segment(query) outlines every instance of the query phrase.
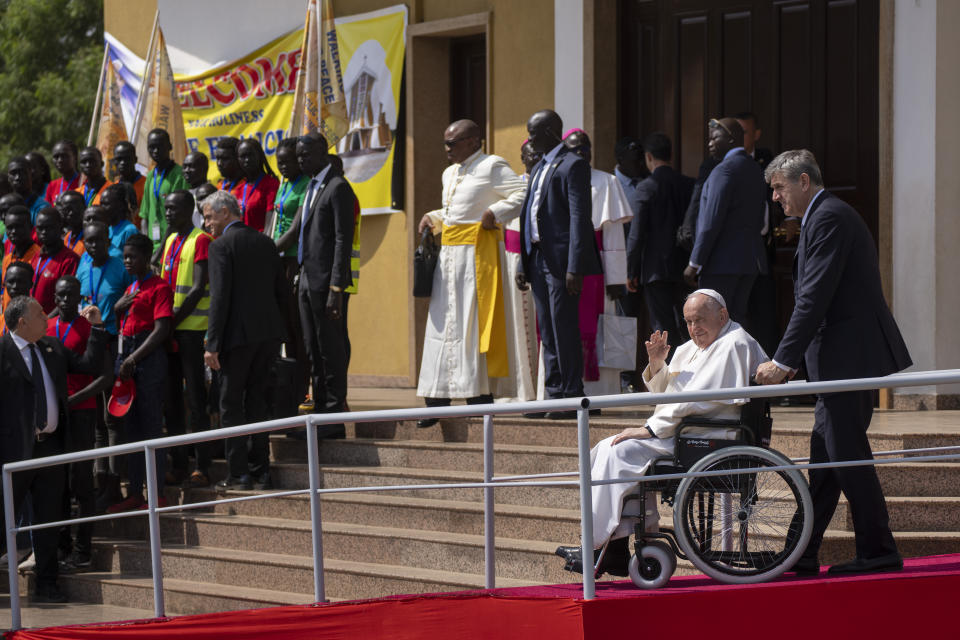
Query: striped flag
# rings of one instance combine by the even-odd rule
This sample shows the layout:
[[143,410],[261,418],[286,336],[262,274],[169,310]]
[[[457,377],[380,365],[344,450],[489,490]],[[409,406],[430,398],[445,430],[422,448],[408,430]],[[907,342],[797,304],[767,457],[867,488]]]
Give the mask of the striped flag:
[[100,150],[105,164],[105,174],[108,180],[116,181],[117,177],[112,161],[116,144],[127,139],[126,129],[122,111],[120,83],[112,61],[106,56],[106,63],[104,68],[103,91],[98,130],[95,146]]
[[308,0],[303,42],[301,50],[301,62],[297,80],[294,108],[292,112],[288,135],[301,135],[319,129],[326,139],[331,148],[335,148],[340,139],[346,134],[349,125],[342,79],[337,34],[330,0],[322,0],[322,9],[317,0]]

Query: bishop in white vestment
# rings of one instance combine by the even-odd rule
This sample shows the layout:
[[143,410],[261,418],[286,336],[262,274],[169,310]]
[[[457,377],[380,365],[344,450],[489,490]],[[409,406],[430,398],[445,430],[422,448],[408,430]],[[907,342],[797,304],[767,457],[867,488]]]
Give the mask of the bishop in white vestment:
[[434,277],[425,335],[417,395],[427,398],[430,406],[447,404],[451,398],[489,401],[491,386],[488,377],[506,377],[509,372],[505,321],[503,309],[503,268],[499,226],[518,216],[525,196],[525,184],[504,159],[481,152],[479,126],[469,121],[458,121],[446,129],[445,143],[452,164],[444,171],[442,179],[443,208],[426,214],[421,222],[421,229],[431,226],[435,233],[441,233],[441,248]]

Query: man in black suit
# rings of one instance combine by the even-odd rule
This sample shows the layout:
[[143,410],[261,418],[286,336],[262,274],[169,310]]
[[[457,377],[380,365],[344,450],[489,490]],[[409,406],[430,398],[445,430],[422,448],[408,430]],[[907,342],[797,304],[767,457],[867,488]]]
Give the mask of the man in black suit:
[[[67,373],[98,374],[102,367],[106,335],[102,328],[99,310],[91,305],[81,312],[93,327],[84,355],[79,356],[70,351],[55,337],[47,337],[47,318],[38,301],[22,295],[10,301],[3,314],[8,331],[0,338],[0,437],[0,464],[61,454],[70,448]],[[62,516],[62,503],[65,486],[65,467],[56,466],[16,473],[13,477],[14,511],[19,511],[28,490],[31,494],[36,523],[59,520]],[[37,580],[34,600],[40,602],[66,602],[66,597],[58,588],[57,529],[48,528],[34,531],[33,536]]]
[[[220,412],[222,426],[238,426],[268,419],[266,396],[268,377],[266,373],[277,355],[284,325],[282,314],[286,285],[280,258],[273,241],[242,222],[242,213],[236,198],[227,192],[219,191],[203,199],[204,225],[217,239],[209,247],[210,302],[209,320],[204,358],[210,369],[220,372]],[[247,437],[229,438],[225,444],[230,476],[217,484],[218,489],[268,489],[273,487],[269,472],[269,435],[262,433]]]
[[[355,194],[341,172],[334,170],[329,159],[327,140],[319,133],[315,132],[299,138],[296,148],[297,160],[303,173],[312,177],[308,184],[295,231],[298,235],[297,254],[300,271],[298,289],[300,315],[311,363],[313,395],[316,413],[331,413],[344,411],[346,406],[349,347],[347,335],[347,315],[349,295],[345,290],[352,284],[351,257],[355,227]],[[317,433],[322,437],[344,437],[343,425],[329,425]]]
[[731,319],[745,325],[750,291],[764,261],[760,232],[762,228],[766,187],[759,167],[743,150],[743,130],[735,118],[710,119],[708,150],[719,163],[710,174],[703,187],[695,241],[684,277],[689,286],[716,289],[727,302]]
[[[578,397],[583,395],[583,361],[579,330],[578,308],[584,275],[602,273],[592,222],[591,170],[588,162],[562,145],[562,121],[553,110],[542,110],[532,115],[527,124],[529,141],[535,150],[545,154],[532,172],[520,218],[521,262],[516,278],[518,287],[525,291],[528,282],[532,285],[540,332],[545,371],[545,390],[550,398]],[[574,417],[575,412],[549,412],[546,417],[557,419]]]
[[672,148],[671,141],[665,134],[657,132],[649,135],[643,142],[645,162],[651,174],[637,186],[638,210],[632,223],[627,243],[628,288],[631,292],[639,290],[642,286],[652,330],[667,332],[669,342],[673,348],[685,341],[685,324],[682,317],[684,295],[682,274],[685,263],[684,251],[677,246],[676,235],[693,190],[694,180],[675,171],[670,164]]
[[[776,201],[782,204],[785,214],[802,218],[802,227],[794,267],[795,308],[773,360],[759,366],[755,379],[762,384],[776,384],[792,376],[804,360],[810,381],[886,376],[913,364],[894,319],[883,297],[874,241],[861,217],[852,207],[823,189],[821,174],[812,153],[805,149],[784,152],[772,160],[765,173]],[[837,505],[841,490],[849,502],[855,530],[856,559],[830,568],[830,573],[839,574],[901,569],[902,561],[890,530],[884,497],[873,465],[810,470],[810,487],[814,508],[814,526],[809,545],[794,569],[799,573],[818,573],[817,554],[825,531]],[[818,394],[811,443],[810,463],[872,459],[867,433],[873,410],[873,391]]]

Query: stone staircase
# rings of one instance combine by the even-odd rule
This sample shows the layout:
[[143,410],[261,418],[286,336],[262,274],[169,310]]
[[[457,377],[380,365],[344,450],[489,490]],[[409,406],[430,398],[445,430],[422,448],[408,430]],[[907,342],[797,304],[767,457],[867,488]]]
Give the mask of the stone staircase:
[[[331,600],[484,588],[482,489],[453,489],[331,494],[322,497],[326,593]],[[309,502],[305,495],[237,503],[161,516],[166,612],[182,614],[313,602],[313,589]],[[346,440],[321,441],[321,485],[326,488],[385,485],[435,484],[482,481],[482,419],[463,419],[420,430],[411,422],[348,425]],[[557,544],[575,544],[579,537],[578,488],[572,486],[543,488],[506,487],[496,490],[497,587],[578,581],[579,576],[562,571],[562,561],[552,555]],[[878,467],[900,551],[907,556],[960,552],[960,463],[898,463]],[[100,523],[95,541],[94,571],[61,576],[61,584],[73,600],[152,609],[152,588],[145,516]],[[495,418],[496,475],[574,471],[577,467],[575,422]],[[308,484],[304,442],[276,435],[271,436],[273,482],[278,489],[305,488]],[[806,456],[812,410],[775,410],[774,447],[789,456]],[[938,432],[906,430],[871,435],[875,451],[960,444],[960,437]],[[821,562],[828,564],[853,557],[853,532],[846,503],[841,501],[822,549]],[[591,437],[595,443],[638,419],[608,414],[591,420]],[[199,502],[214,499],[215,491],[167,489],[168,500],[179,502]],[[662,506],[662,524],[671,525],[671,514]],[[216,478],[225,474],[222,460],[212,470]],[[677,572],[692,571],[682,562]],[[254,493],[234,491],[234,497]]]

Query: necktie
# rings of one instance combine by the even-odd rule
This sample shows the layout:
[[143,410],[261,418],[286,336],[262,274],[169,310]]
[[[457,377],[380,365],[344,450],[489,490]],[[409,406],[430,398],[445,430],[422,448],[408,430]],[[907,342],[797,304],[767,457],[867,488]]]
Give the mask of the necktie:
[[303,243],[304,231],[315,196],[314,192],[318,184],[317,178],[312,178],[308,184],[304,200],[299,229],[297,254],[298,264],[303,264]]
[[46,427],[47,421],[47,407],[46,392],[42,370],[37,349],[35,344],[30,344],[29,348],[31,352],[31,367],[32,381],[34,392],[34,406],[35,426],[40,430]]

